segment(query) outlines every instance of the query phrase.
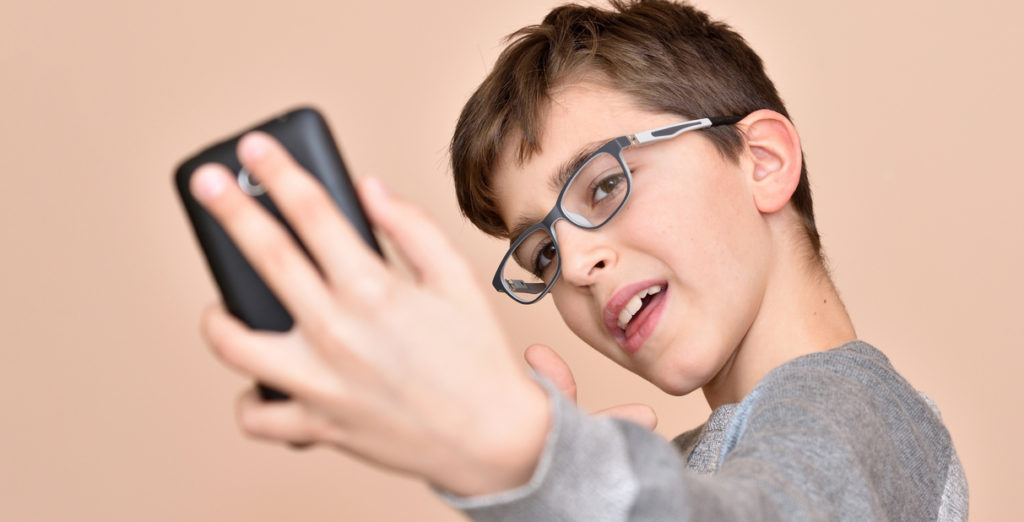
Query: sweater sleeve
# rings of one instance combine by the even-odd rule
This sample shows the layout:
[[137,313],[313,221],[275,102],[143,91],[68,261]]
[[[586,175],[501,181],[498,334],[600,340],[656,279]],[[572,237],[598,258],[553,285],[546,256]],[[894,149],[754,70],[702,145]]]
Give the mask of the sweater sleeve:
[[586,415],[545,382],[553,407],[553,423],[543,454],[531,480],[521,488],[483,497],[461,498],[443,494],[447,501],[476,521],[590,521],[892,519],[935,520],[951,460],[955,457],[945,428],[923,400],[894,372],[877,371],[860,360],[841,361],[840,366],[822,366],[814,362],[785,366],[772,372],[740,405],[726,435],[718,471],[708,476],[687,470],[682,456],[668,441],[634,423]]
[[[538,377],[547,392],[552,404],[552,425],[546,444],[533,475],[527,484],[513,490],[477,497],[460,497],[444,492],[438,492],[451,505],[461,510],[475,521],[611,521],[642,520],[630,516],[642,488],[664,484],[680,483],[683,475],[679,453],[666,441],[636,424],[607,418],[591,418],[567,399],[546,379]],[[661,513],[672,511],[684,505],[675,501],[677,495],[673,494],[658,500],[672,500],[673,506],[662,506]],[[650,461],[642,463],[642,472],[638,473],[632,460],[638,451]]]

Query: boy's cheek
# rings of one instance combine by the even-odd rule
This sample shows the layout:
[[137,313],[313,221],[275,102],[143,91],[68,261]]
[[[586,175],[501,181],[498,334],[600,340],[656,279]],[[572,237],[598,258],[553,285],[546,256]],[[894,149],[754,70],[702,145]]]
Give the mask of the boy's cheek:
[[577,297],[573,298],[566,295],[564,290],[560,293],[556,287],[552,292],[553,301],[563,321],[570,329],[575,334],[589,344],[594,336],[593,329],[593,321],[591,317],[592,313],[582,306],[582,298]]
[[605,329],[598,305],[586,302],[582,297],[561,295],[553,291],[554,303],[563,321],[577,337],[606,356],[620,364],[626,364],[623,356],[618,350],[616,342],[610,336]]

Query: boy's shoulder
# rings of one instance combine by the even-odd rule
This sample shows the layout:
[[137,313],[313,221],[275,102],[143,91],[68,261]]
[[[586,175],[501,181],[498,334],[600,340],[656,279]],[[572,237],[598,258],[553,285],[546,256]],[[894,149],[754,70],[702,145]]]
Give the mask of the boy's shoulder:
[[804,355],[787,362],[769,372],[741,402],[722,405],[713,410],[707,422],[676,437],[673,442],[687,458],[688,467],[693,471],[708,473],[717,471],[727,453],[735,447],[742,435],[749,435],[748,424],[750,417],[755,413],[777,421],[802,414],[798,411],[810,408],[818,411],[840,402],[862,403],[867,396],[863,388],[884,385],[906,391],[912,389],[892,366],[888,358],[878,349],[862,341],[853,341],[831,350]]
[[[929,426],[934,437],[948,443],[949,436],[933,403],[911,385],[893,366],[885,354],[866,342],[855,340],[830,350],[800,356],[770,371],[736,407],[731,417],[722,449],[723,457],[744,437],[757,435],[753,430],[765,423],[790,423],[799,420],[808,424],[803,433],[812,434],[811,427],[826,431],[841,429],[849,432],[884,433],[910,426]],[[914,422],[911,424],[891,424],[898,419]]]
[[[966,513],[967,497],[966,482],[949,435],[934,404],[918,391],[893,367],[886,355],[866,342],[853,341],[832,350],[801,356],[770,371],[741,403],[717,408],[696,442],[691,444],[686,459],[691,469],[714,453],[715,465],[704,472],[722,472],[734,468],[763,467],[760,472],[780,475],[789,483],[803,484],[811,501],[848,503],[847,509],[883,509],[909,502],[921,505],[902,505],[900,512],[928,513],[932,519],[944,510],[961,509]],[[845,480],[820,480],[827,469],[840,472]]]

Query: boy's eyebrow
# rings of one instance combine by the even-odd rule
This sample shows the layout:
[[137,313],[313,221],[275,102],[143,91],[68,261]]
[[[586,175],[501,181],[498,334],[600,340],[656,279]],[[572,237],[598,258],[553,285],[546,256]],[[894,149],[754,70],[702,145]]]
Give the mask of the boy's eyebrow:
[[575,172],[582,167],[584,162],[599,149],[609,142],[607,139],[601,141],[588,143],[579,149],[577,153],[568,161],[564,163],[556,170],[557,175],[549,178],[549,188],[554,191],[560,191],[571,176]]
[[[563,187],[568,180],[578,169],[582,167],[585,161],[611,140],[601,140],[586,144],[578,150],[578,152],[556,169],[556,174],[552,176],[548,179],[548,185],[551,191],[560,192]],[[513,241],[517,238],[527,229],[538,222],[523,216],[516,222],[515,226],[510,229],[509,240]]]

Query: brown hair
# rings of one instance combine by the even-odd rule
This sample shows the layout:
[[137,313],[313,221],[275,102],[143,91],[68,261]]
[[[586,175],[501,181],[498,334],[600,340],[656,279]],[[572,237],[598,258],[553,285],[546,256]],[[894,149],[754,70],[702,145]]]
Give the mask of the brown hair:
[[[762,60],[733,29],[687,4],[660,0],[612,0],[610,11],[570,4],[557,7],[538,25],[527,26],[506,38],[511,42],[501,54],[495,66],[463,108],[451,144],[451,159],[459,205],[471,222],[488,234],[504,238],[509,234],[499,214],[489,177],[505,141],[512,135],[519,138],[515,151],[517,160],[522,163],[539,150],[542,114],[552,88],[587,75],[601,77],[609,86],[630,95],[643,109],[677,114],[683,117],[743,116],[759,109],[771,109],[788,117],[788,113],[773,84],[764,71]],[[810,189],[804,162],[798,186],[791,199],[801,219],[816,258],[820,256],[820,241],[814,220]],[[735,126],[721,126],[702,131],[726,159],[737,160],[744,137]]]

